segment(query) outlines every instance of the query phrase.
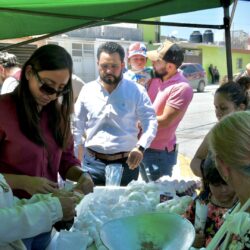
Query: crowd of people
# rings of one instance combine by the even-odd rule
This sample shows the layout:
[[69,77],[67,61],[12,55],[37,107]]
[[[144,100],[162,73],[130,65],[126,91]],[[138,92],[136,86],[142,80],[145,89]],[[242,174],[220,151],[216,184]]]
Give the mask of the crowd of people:
[[[73,221],[75,214],[75,208],[79,199],[77,193],[87,194],[93,191],[94,185],[105,185],[105,170],[108,165],[117,163],[123,166],[121,185],[125,186],[140,175],[145,182],[155,181],[166,175],[172,176],[172,171],[177,159],[178,147],[176,140],[176,130],[193,98],[193,90],[179,68],[184,60],[184,51],[176,44],[166,40],[157,50],[147,51],[145,44],[138,42],[130,45],[128,53],[128,62],[129,68],[124,74],[125,62],[125,52],[122,46],[115,42],[106,42],[100,45],[97,52],[98,78],[86,84],[73,74],[73,63],[70,55],[65,49],[57,45],[45,45],[36,50],[21,68],[15,56],[6,52],[0,54],[0,82],[2,86],[0,98],[0,201],[0,217],[7,226],[0,229],[0,249],[22,249],[35,250],[46,249],[51,239],[51,231],[57,222]],[[197,199],[208,204],[209,214],[204,231],[196,231],[195,247],[206,247],[223,223],[223,215],[238,203],[243,206],[249,198],[249,166],[250,162],[249,153],[250,146],[249,133],[250,116],[247,111],[249,100],[249,80],[246,76],[238,78],[236,82],[228,82],[217,89],[214,98],[214,104],[218,123],[208,134],[198,149],[191,163],[191,170],[203,180],[203,190],[183,216],[194,222]],[[70,191],[60,190],[59,185],[59,178],[76,182],[74,189]],[[147,60],[151,61],[153,67],[147,67]],[[74,91],[74,81],[79,82]],[[6,230],[14,232],[10,235],[6,234]]]

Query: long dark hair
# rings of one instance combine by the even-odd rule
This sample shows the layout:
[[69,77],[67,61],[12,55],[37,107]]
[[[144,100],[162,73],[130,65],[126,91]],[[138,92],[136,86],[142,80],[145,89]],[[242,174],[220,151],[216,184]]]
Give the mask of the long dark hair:
[[37,72],[47,70],[53,70],[68,69],[70,76],[67,86],[70,90],[70,91],[62,96],[62,100],[59,104],[58,98],[52,101],[42,109],[47,109],[49,115],[48,117],[49,121],[48,125],[59,147],[65,148],[68,142],[70,131],[70,115],[73,110],[73,102],[72,79],[71,80],[73,63],[70,55],[65,49],[57,45],[48,44],[37,49],[23,66],[19,85],[15,90],[13,94],[16,101],[17,111],[21,131],[32,141],[37,144],[45,147],[46,145],[39,126],[39,112],[37,108],[37,104],[29,89],[29,83],[25,75],[25,73],[27,66],[32,66],[32,69]]

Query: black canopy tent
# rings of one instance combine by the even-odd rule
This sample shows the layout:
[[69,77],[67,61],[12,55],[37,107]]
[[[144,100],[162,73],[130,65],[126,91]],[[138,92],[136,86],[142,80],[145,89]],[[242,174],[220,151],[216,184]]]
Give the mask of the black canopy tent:
[[[230,27],[234,12],[237,4],[237,0],[211,0],[207,1],[199,0],[191,0],[187,1],[183,0],[84,0],[64,0],[53,2],[49,0],[34,0],[29,2],[22,0],[0,0],[0,21],[3,25],[0,28],[0,39],[18,38],[28,36],[35,36],[37,37],[25,41],[8,46],[0,48],[0,51],[5,50],[63,33],[76,29],[113,23],[131,23],[185,27],[207,28],[216,29],[224,29],[225,33],[226,54],[227,64],[228,78],[232,79],[233,74],[232,69],[231,41],[230,34]],[[153,21],[149,21],[144,19],[154,17],[213,8],[222,7],[224,10],[223,24],[218,25],[204,24],[180,23]],[[234,3],[232,11],[230,16],[229,6]]]

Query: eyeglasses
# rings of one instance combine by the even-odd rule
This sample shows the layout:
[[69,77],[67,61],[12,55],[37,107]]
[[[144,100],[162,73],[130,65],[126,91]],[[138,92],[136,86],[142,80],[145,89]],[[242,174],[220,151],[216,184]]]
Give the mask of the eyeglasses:
[[71,90],[67,87],[65,87],[65,88],[61,90],[57,90],[49,86],[45,81],[41,79],[37,71],[33,70],[38,81],[41,85],[42,86],[38,89],[42,92],[48,95],[52,95],[56,94],[57,97],[61,96],[69,92]]

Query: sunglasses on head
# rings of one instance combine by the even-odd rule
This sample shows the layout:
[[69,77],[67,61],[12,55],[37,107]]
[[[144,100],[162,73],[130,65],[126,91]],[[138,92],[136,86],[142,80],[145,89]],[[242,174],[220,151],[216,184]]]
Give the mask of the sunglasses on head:
[[41,79],[37,71],[33,70],[38,81],[41,85],[42,86],[38,89],[45,94],[50,95],[54,95],[55,93],[57,97],[60,96],[61,96],[69,92],[70,90],[67,86],[63,89],[61,90],[57,90],[49,86],[45,81]]

